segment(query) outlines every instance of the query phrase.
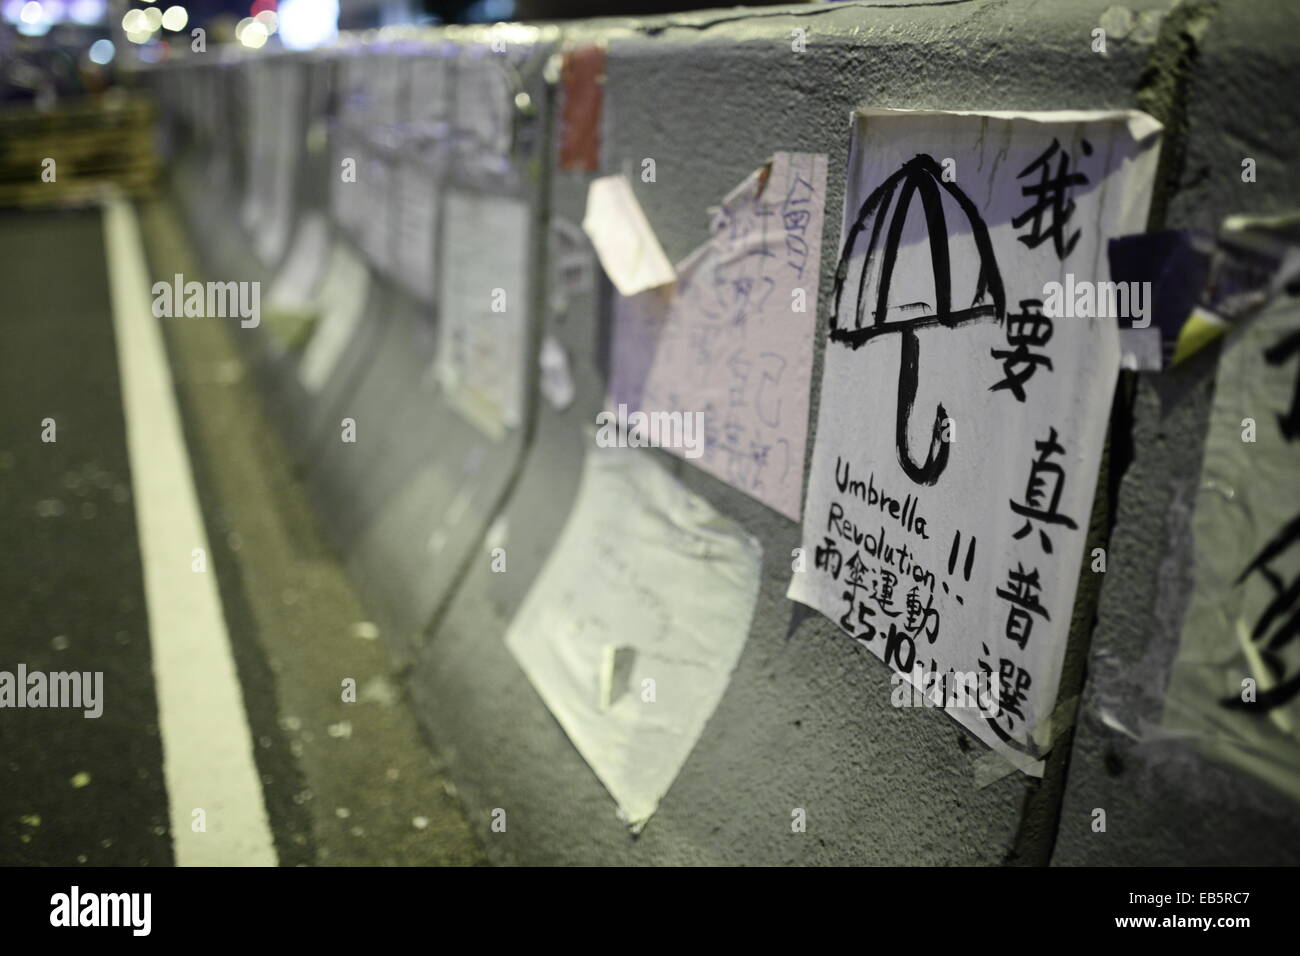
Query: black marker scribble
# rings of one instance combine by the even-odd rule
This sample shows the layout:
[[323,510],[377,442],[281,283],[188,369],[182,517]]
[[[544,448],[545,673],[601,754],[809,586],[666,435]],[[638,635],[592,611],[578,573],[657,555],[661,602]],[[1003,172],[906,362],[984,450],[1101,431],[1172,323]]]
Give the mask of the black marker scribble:
[[[913,461],[908,445],[908,428],[919,379],[919,329],[939,327],[953,328],[985,320],[999,320],[1005,311],[1005,294],[988,230],[973,202],[954,184],[943,180],[941,166],[929,155],[918,155],[886,180],[866,199],[848,232],[835,276],[834,301],[830,318],[830,340],[856,350],[878,335],[899,333],[901,350],[896,426],[897,453],[902,470],[918,484],[934,485],[946,467],[950,446],[942,439],[947,410],[939,403],[927,456],[923,462]],[[886,323],[892,278],[911,201],[919,193],[928,232],[935,297],[931,314]],[[975,291],[969,308],[953,310],[948,228],[941,190],[946,191],[965,216],[976,246],[979,264]],[[850,262],[869,223],[870,231],[857,292],[856,311],[851,329],[840,320],[841,302]],[[871,322],[864,324],[868,285],[879,265]],[[882,230],[892,203],[882,259],[878,259]]]

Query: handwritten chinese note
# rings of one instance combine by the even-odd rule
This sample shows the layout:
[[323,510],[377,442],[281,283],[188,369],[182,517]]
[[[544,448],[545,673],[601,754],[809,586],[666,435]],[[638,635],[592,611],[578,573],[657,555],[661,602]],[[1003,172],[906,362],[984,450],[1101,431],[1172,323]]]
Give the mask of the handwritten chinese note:
[[746,179],[711,212],[710,240],[678,265],[676,293],[653,291],[619,300],[616,306],[611,405],[625,404],[631,410],[704,413],[705,448],[696,465],[797,521],[800,515],[826,179],[826,156],[802,153],[776,153],[771,162]]
[[1195,582],[1167,692],[1163,721],[1166,729],[1189,735],[1210,755],[1259,776],[1300,800],[1300,300],[1282,298],[1230,337],[1220,361],[1193,526],[1195,545]]
[[854,116],[840,255],[835,277],[819,417],[802,529],[806,568],[793,574],[788,596],[819,610],[1013,764],[1041,775],[1042,727],[1053,709],[1119,357],[1117,321],[1097,315],[1064,319],[1050,283],[1107,281],[1105,244],[1112,235],[1144,229],[1160,126],[1141,113],[964,114],[869,111]]
[[615,800],[626,823],[639,831],[668,790],[724,692],[744,644],[757,595],[762,558],[760,543],[670,476],[646,451],[592,447],[587,451],[578,498],[561,537],[509,628],[505,642],[552,713]]

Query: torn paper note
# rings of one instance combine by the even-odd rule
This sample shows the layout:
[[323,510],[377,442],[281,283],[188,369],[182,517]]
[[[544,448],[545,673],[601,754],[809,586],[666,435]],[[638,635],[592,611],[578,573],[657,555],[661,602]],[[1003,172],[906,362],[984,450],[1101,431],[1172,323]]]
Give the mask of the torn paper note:
[[593,180],[589,186],[587,206],[582,226],[595,248],[603,268],[621,295],[628,296],[671,283],[675,280],[675,274],[626,177],[621,174]]
[[439,287],[439,347],[435,365],[439,381],[452,406],[489,436],[498,440],[522,420],[529,302],[528,252],[530,232],[529,209],[521,199],[455,191],[447,193],[443,214],[445,225]]
[[610,402],[637,410],[704,414],[704,452],[694,463],[796,521],[800,515],[821,252],[827,161],[824,155],[779,152],[710,211],[710,239],[678,265],[676,293],[656,290],[616,301]]
[[981,115],[871,111],[854,114],[841,246],[835,277],[815,444],[803,519],[804,568],[793,573],[788,596],[819,610],[1027,774],[1042,775],[1040,724],[1053,710],[1119,361],[1116,318],[1058,312],[1059,284],[1106,281],[1106,241],[1144,227],[1158,149],[1158,123],[1136,113]]
[[1162,728],[1187,735],[1208,755],[1263,779],[1300,801],[1300,641],[1295,638],[1300,621],[1300,299],[1283,296],[1230,333],[1219,362],[1200,485],[1192,521],[1195,580],[1166,694]]
[[759,543],[668,474],[648,453],[639,450],[589,447],[577,500],[559,541],[509,627],[505,641],[537,691],[635,830],[651,816],[679,772],[726,688],[745,641],[757,595],[762,557]]

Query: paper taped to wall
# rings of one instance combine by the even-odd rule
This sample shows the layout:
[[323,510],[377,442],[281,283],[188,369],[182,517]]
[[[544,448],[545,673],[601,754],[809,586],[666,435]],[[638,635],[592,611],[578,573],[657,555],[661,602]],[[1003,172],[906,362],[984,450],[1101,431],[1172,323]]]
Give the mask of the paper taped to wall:
[[638,830],[651,816],[687,758],[725,690],[745,642],[758,591],[762,554],[759,542],[673,478],[647,453],[637,450],[591,447],[587,452],[576,503],[557,544],[508,629],[505,642],[569,738],[616,801],[627,824]]
[[676,276],[626,177],[622,174],[594,179],[589,186],[587,205],[582,227],[592,242],[603,268],[621,295],[629,296],[674,282]]
[[604,44],[589,44],[570,49],[563,56],[561,74],[562,108],[559,126],[560,140],[558,162],[560,169],[594,172],[599,168],[600,134],[605,76],[606,50]]
[[1199,492],[1192,521],[1195,580],[1167,690],[1163,719],[1163,729],[1190,737],[1208,755],[1260,777],[1300,801],[1300,561],[1300,299],[1282,297],[1231,334],[1219,362]]
[[[616,301],[610,402],[634,410],[704,414],[704,443],[696,465],[797,521],[800,517],[827,168],[825,155],[780,152],[731,192],[711,213],[710,239],[678,265],[675,293],[652,291]],[[696,450],[672,447],[673,451],[693,457]]]
[[438,232],[439,187],[437,170],[427,163],[405,162],[397,167],[397,181],[395,271],[398,281],[421,302],[434,305],[436,291],[436,240]]
[[529,284],[528,259],[530,216],[527,204],[518,199],[457,191],[447,193],[443,210],[445,228],[439,277],[439,345],[435,366],[440,384],[452,405],[488,436],[498,440],[521,423],[523,413]]
[[1043,748],[1033,732],[1053,710],[1118,363],[1118,331],[1114,316],[1053,317],[1054,283],[1106,281],[1106,240],[1145,227],[1160,126],[1138,113],[958,114],[869,111],[854,115],[840,259],[836,273],[816,437],[803,522],[804,570],[793,573],[788,596],[821,611],[992,748],[1029,774],[1041,775]]

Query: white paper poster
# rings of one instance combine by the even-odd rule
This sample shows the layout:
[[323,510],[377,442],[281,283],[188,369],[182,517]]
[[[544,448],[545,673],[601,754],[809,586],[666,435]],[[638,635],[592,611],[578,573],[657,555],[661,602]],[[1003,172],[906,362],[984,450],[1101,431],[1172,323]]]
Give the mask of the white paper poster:
[[433,304],[436,290],[435,269],[439,197],[437,172],[432,166],[406,161],[397,167],[395,215],[396,219],[395,275],[405,288],[423,302]]
[[636,830],[652,815],[690,753],[725,690],[745,642],[758,590],[762,555],[760,543],[674,479],[648,453],[634,449],[588,447],[576,503],[562,535],[507,632],[506,643],[572,742],[616,801],[626,822]]
[[710,239],[678,265],[676,293],[649,292],[616,302],[610,401],[614,408],[623,403],[631,410],[704,413],[704,451],[694,464],[797,521],[800,516],[826,185],[826,156],[803,153],[779,153],[711,210]]
[[510,153],[515,94],[505,66],[498,62],[499,56],[465,56],[458,61],[455,84],[456,117],[455,123],[458,136],[477,150],[491,155],[504,156]]
[[1067,311],[1052,285],[1072,276],[1077,290],[1107,279],[1107,239],[1144,229],[1158,149],[1159,124],[1139,113],[969,114],[869,110],[853,116],[841,249],[834,287],[817,428],[803,522],[804,570],[793,573],[788,596],[821,611],[1011,763],[1036,776],[1055,732],[1050,726],[1119,360],[1117,322],[1078,301]]
[[1300,299],[1281,299],[1229,336],[1219,363],[1200,485],[1192,524],[1195,546],[1195,578],[1177,656],[1171,670],[1163,717],[1164,729],[1192,739],[1209,755],[1260,777],[1300,801]]
[[451,403],[488,436],[498,440],[522,421],[526,364],[530,214],[526,203],[517,199],[457,191],[447,192],[443,213],[445,225],[439,288],[439,346],[435,366],[440,384]]
[[393,165],[376,153],[370,153],[363,171],[359,165],[356,187],[360,187],[365,203],[359,222],[359,245],[378,273],[391,276],[393,267],[392,254],[394,211],[400,203],[395,189]]
[[410,120],[424,133],[451,119],[451,66],[453,61],[432,49],[410,58]]

